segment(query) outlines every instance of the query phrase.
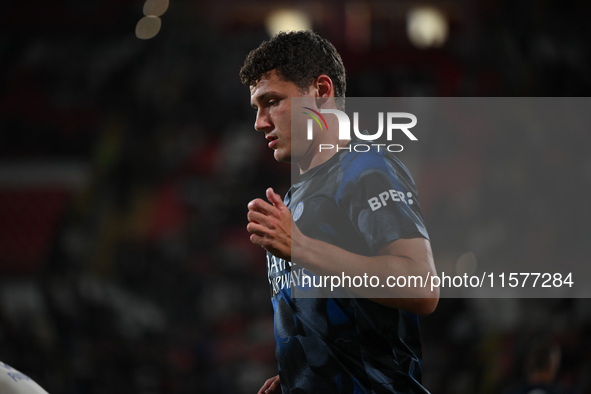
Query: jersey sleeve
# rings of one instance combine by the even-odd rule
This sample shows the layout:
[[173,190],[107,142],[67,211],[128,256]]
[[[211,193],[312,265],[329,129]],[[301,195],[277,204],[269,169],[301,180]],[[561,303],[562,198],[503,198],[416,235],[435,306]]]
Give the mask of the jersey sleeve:
[[353,155],[351,159],[343,162],[342,175],[337,195],[337,204],[345,213],[357,231],[359,236],[363,238],[367,244],[371,253],[375,254],[385,245],[400,238],[413,237],[423,237],[428,239],[428,235],[423,219],[415,185],[409,172],[396,157],[388,157],[388,153],[373,152]]
[[5,394],[48,394],[44,389],[26,375],[6,364],[0,362],[0,393]]

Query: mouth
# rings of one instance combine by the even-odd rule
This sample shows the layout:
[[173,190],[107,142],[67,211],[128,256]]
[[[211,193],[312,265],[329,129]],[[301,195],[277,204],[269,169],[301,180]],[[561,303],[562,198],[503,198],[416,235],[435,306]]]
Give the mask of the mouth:
[[269,148],[273,148],[276,144],[278,140],[278,138],[274,136],[269,135],[265,138],[269,141],[268,146]]

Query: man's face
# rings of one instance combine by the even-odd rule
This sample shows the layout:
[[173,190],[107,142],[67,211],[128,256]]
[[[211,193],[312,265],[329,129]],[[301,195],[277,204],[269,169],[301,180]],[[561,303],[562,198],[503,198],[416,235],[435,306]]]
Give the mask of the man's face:
[[313,97],[314,93],[313,89],[309,89],[307,94],[303,94],[293,82],[283,79],[275,69],[264,75],[256,85],[250,87],[251,95],[251,104],[258,111],[255,123],[255,129],[264,133],[270,148],[274,150],[274,157],[277,161],[298,163],[308,151],[310,143],[302,138],[298,138],[292,142],[291,128],[292,124],[291,111],[291,97],[303,97],[308,96]]

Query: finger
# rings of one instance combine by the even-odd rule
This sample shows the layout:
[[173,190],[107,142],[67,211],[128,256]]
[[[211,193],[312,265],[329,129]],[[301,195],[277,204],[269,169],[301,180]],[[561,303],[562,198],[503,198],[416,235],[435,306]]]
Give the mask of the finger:
[[266,390],[268,389],[268,385],[269,381],[267,380],[257,393],[258,394],[266,394]]
[[249,238],[252,243],[263,248],[268,251],[271,251],[277,249],[276,241],[266,233],[264,228],[250,228],[249,231],[251,234]]
[[272,230],[277,229],[281,227],[281,217],[276,209],[273,215],[267,215],[257,211],[249,211],[247,215],[248,222],[256,223],[260,224]]
[[267,380],[260,389],[257,393],[258,394],[265,394],[265,393],[268,388],[269,384],[269,380]]
[[269,388],[278,378],[278,376],[275,376],[275,377],[267,379],[257,394],[265,394]]
[[279,388],[280,382],[279,377],[276,377],[272,384],[270,386],[266,391],[268,393],[273,393]]
[[268,188],[266,191],[266,195],[268,200],[272,203],[274,207],[281,209],[285,207],[285,205],[282,200],[280,196],[274,192],[273,188]]
[[274,229],[277,225],[276,220],[268,216],[256,211],[249,211],[247,215],[247,218],[250,223],[254,223],[259,224],[266,227],[270,229]]
[[255,245],[259,246],[273,254],[276,250],[277,248],[275,247],[274,243],[270,238],[263,236],[262,236],[255,234],[251,234],[250,237],[250,241]]
[[274,206],[270,204],[262,199],[258,198],[256,199],[251,201],[248,205],[248,209],[251,210],[260,212],[267,215],[271,214],[274,210]]
[[249,233],[258,235],[262,237],[269,235],[269,229],[266,227],[257,223],[249,223],[247,226],[247,230]]

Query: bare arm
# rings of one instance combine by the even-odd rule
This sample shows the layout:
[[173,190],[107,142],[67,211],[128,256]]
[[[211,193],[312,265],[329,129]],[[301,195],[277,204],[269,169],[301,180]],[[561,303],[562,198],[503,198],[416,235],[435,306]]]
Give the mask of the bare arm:
[[[255,199],[249,203],[248,224],[247,228],[251,235],[250,239],[254,243],[261,246],[274,255],[289,261],[296,261],[317,275],[336,275],[361,276],[365,274],[379,277],[382,284],[388,276],[418,276],[425,278],[436,273],[429,241],[423,238],[399,239],[384,246],[377,255],[369,257],[355,254],[333,245],[307,237],[293,224],[289,210],[283,203],[279,195],[268,189],[266,194],[270,204],[261,199]],[[387,297],[371,299],[383,305],[424,315],[431,313],[436,307],[439,296],[439,288],[431,290],[430,287],[411,286],[403,288],[399,287],[385,287]],[[366,295],[363,288],[353,289],[362,296]]]

